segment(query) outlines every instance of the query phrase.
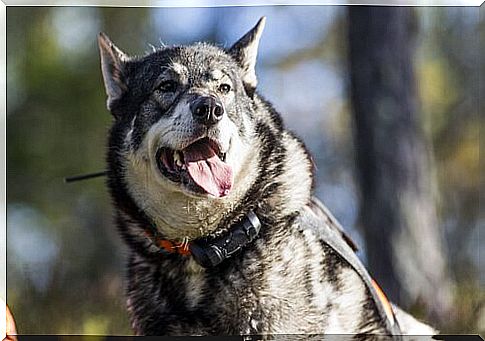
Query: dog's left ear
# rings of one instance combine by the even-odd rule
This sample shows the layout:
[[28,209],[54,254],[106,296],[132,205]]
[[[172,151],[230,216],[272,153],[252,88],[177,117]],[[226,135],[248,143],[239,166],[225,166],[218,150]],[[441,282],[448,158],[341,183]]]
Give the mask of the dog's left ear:
[[242,78],[245,84],[246,90],[250,90],[249,93],[252,93],[256,87],[257,83],[257,79],[255,69],[258,47],[261,36],[265,25],[266,17],[262,17],[255,26],[240,39],[229,49],[229,53],[239,64],[243,71]]

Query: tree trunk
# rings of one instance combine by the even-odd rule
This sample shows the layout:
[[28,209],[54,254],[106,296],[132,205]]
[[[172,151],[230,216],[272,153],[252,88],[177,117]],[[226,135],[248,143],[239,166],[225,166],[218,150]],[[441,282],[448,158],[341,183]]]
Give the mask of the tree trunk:
[[355,148],[357,173],[361,194],[360,220],[366,243],[368,265],[372,275],[393,301],[407,308],[417,303],[424,305],[429,317],[437,321],[444,321],[449,310],[451,293],[441,235],[437,221],[435,202],[435,181],[432,171],[432,163],[419,122],[419,111],[413,67],[414,37],[416,20],[414,10],[410,8],[368,7],[351,6],[348,13],[349,32],[348,33]]

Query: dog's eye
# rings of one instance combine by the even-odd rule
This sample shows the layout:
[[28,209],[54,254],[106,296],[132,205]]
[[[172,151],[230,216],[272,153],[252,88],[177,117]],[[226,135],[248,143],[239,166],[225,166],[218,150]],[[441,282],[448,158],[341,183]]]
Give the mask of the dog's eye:
[[231,86],[229,84],[225,83],[224,83],[219,86],[219,91],[222,93],[226,94],[231,90]]
[[163,92],[175,92],[175,91],[177,88],[177,84],[176,82],[171,80],[168,80],[161,83],[158,89]]

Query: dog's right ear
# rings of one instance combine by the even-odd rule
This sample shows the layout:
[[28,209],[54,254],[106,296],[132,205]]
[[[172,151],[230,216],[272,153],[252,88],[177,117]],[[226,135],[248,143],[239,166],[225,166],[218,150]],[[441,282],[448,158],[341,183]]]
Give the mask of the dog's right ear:
[[125,76],[124,75],[125,62],[128,60],[128,56],[112,43],[106,34],[101,32],[98,36],[98,42],[101,58],[101,65],[105,88],[108,97],[107,100],[107,106],[108,110],[112,110],[114,102],[120,98],[127,89]]

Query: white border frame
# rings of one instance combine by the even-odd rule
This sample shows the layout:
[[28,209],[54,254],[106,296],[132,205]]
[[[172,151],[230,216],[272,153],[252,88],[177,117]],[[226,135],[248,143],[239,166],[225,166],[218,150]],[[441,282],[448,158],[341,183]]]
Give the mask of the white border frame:
[[0,83],[1,87],[0,100],[0,137],[3,142],[3,145],[0,150],[0,174],[2,185],[0,188],[0,271],[0,339],[3,340],[6,334],[6,309],[5,305],[6,299],[6,261],[7,263],[6,254],[6,90],[6,82],[7,78],[6,73],[6,33],[7,29],[6,18],[6,4],[2,2],[0,5],[0,21],[1,25],[0,42]]
[[6,315],[5,302],[7,302],[7,283],[6,270],[7,266],[6,241],[7,236],[6,231],[6,134],[6,93],[7,77],[6,58],[7,48],[6,44],[7,20],[7,6],[94,6],[117,7],[203,7],[266,6],[289,5],[305,6],[314,5],[368,5],[391,6],[458,6],[481,7],[485,0],[395,0],[381,1],[363,0],[355,1],[305,0],[300,3],[295,0],[267,0],[263,1],[253,0],[153,0],[132,0],[41,0],[35,1],[17,0],[0,0],[0,21],[1,25],[0,32],[0,83],[1,87],[0,100],[0,139],[3,140],[3,145],[0,149],[0,176],[3,185],[0,189],[0,308],[0,340],[5,339],[6,327]]
[[142,0],[140,1],[132,0],[38,0],[0,0],[7,6],[96,6],[119,7],[204,7],[265,6],[292,5],[300,6],[323,5],[367,5],[390,6],[475,6],[479,7],[483,4],[485,0],[387,0],[346,0],[337,1],[327,0],[303,0],[299,2],[296,0],[198,0]]

